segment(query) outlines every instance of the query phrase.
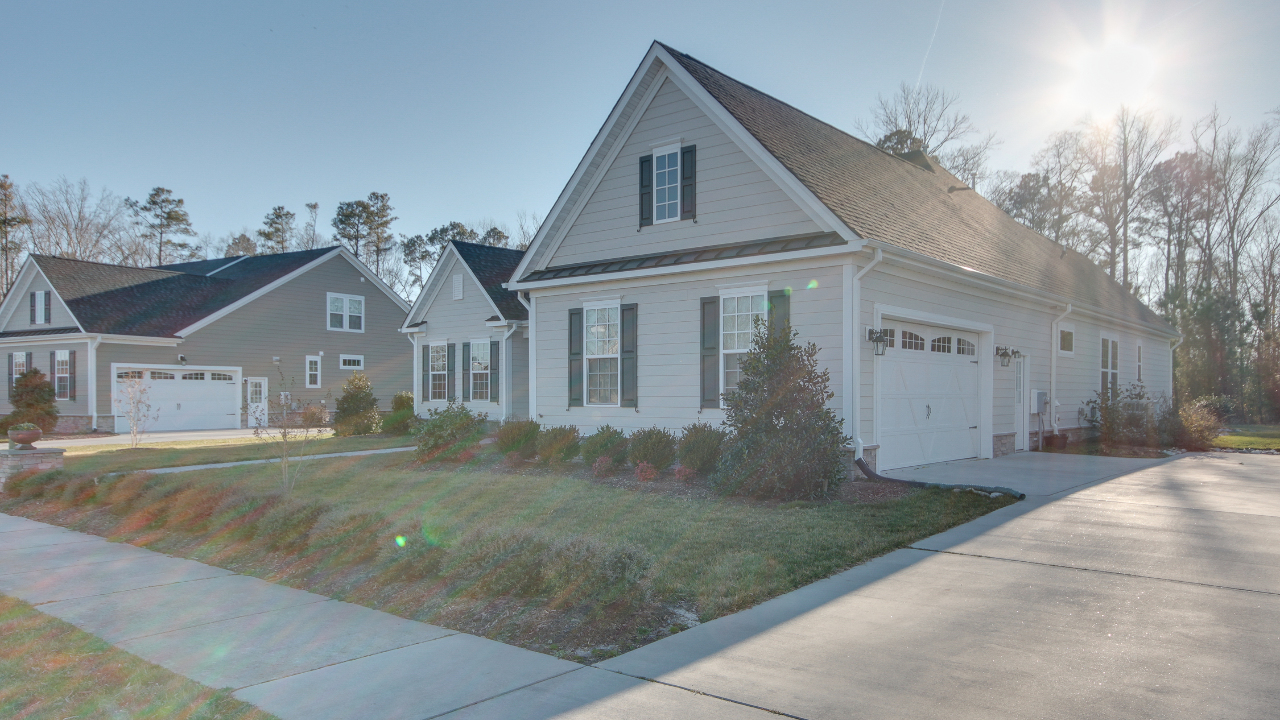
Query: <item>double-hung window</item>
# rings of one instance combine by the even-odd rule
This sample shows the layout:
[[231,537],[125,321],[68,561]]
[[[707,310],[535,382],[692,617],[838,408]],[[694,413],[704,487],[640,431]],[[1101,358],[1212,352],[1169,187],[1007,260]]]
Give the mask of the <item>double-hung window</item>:
[[362,296],[327,293],[327,302],[328,316],[327,329],[337,331],[364,332],[364,297]]
[[1101,339],[1101,377],[1100,390],[1103,395],[1114,399],[1118,396],[1119,386],[1118,368],[1119,364],[1119,340],[1103,335]]
[[721,341],[721,361],[722,393],[737,390],[740,375],[740,362],[747,352],[751,349],[755,320],[766,321],[766,289],[758,288],[741,291],[733,294],[721,293],[721,315],[720,319]]
[[16,352],[12,354],[12,379],[15,383],[17,378],[28,370],[26,361],[27,353],[23,352]]
[[490,401],[490,343],[488,339],[470,341],[470,397],[472,401]]
[[70,363],[70,351],[66,350],[55,351],[54,372],[54,382],[57,399],[65,400],[70,398],[70,376],[71,372]]
[[321,387],[321,356],[305,356],[305,375],[307,388],[317,388]]
[[620,305],[598,307],[584,307],[584,351],[587,395],[585,404],[596,405],[617,406],[619,402]]
[[448,348],[446,344],[429,345],[429,400],[436,401],[443,401],[448,399]]
[[676,144],[655,149],[653,154],[654,172],[654,223],[660,223],[680,219],[680,146]]

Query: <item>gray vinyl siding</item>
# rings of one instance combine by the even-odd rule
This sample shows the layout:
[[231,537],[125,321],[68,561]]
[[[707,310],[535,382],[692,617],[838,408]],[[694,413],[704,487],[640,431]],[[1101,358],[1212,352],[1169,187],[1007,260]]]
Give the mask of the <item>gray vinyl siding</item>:
[[[790,318],[802,344],[812,341],[819,346],[819,363],[831,370],[831,390],[837,394],[828,405],[840,414],[842,328],[840,311],[842,265],[838,264],[806,267],[796,263],[779,263],[766,270],[747,268],[638,281],[599,284],[580,291],[537,295],[537,414],[544,425],[576,424],[589,431],[603,423],[630,430],[656,425],[677,429],[694,422],[722,423],[724,411],[700,408],[700,298],[719,295],[719,284],[767,286],[771,291],[792,287]],[[586,407],[568,408],[567,351],[568,310],[582,306],[583,299],[620,294],[622,303],[638,304],[638,408]]]
[[[399,330],[406,313],[348,262],[339,254],[276,289],[187,336],[177,347],[154,347],[103,342],[98,348],[98,415],[111,415],[110,395],[113,382],[109,372],[112,363],[178,364],[178,354],[185,355],[189,366],[228,366],[242,368],[241,377],[267,377],[269,392],[290,391],[295,401],[325,403],[331,410],[350,371],[340,370],[340,354],[364,355],[365,367],[381,409],[389,410],[396,391],[411,390],[412,345]],[[329,292],[363,296],[365,302],[364,333],[327,330],[327,296]],[[323,351],[320,389],[305,388],[305,357]],[[272,358],[281,357],[279,366]]]
[[[8,354],[32,352],[32,366],[45,373],[52,383],[52,369],[50,365],[50,352],[60,350],[75,351],[76,399],[56,400],[56,405],[60,415],[69,416],[79,416],[88,414],[88,341],[48,342],[48,338],[36,337],[31,344],[21,343],[0,347],[0,363],[5,366],[7,379]],[[7,414],[13,410],[12,405],[8,401],[8,392],[0,392],[0,414]]]
[[77,327],[76,321],[58,296],[54,294],[51,301],[50,312],[51,323],[34,325],[30,321],[30,291],[51,291],[50,285],[39,272],[33,272],[29,281],[22,286],[14,290],[15,309],[2,328],[4,332],[25,331],[36,329],[70,327]]
[[[699,247],[818,232],[820,228],[736,144],[670,80],[666,79],[547,265],[556,266]],[[696,186],[697,219],[662,223],[638,229],[638,158],[652,152],[652,143],[679,136],[683,145],[697,145]]]

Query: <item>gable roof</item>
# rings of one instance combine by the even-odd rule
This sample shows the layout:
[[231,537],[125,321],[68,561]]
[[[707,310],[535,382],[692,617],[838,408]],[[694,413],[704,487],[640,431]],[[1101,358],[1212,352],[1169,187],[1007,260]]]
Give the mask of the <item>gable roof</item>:
[[[320,258],[341,251],[337,246],[321,249],[252,257],[227,265],[235,258],[218,261],[227,269],[208,275],[199,272],[199,266],[213,264],[208,261],[150,268],[136,268],[40,255],[30,256],[85,331],[91,333],[164,337],[175,337],[177,332],[234,303]],[[198,271],[174,270],[174,266]]]
[[1099,306],[1128,319],[1161,325],[1168,324],[1085,256],[1061,246],[1019,223],[942,168],[932,171],[886,152],[720,72],[693,57],[658,43],[671,57],[854,233],[960,267],[1038,290]]
[[504,320],[527,320],[527,310],[519,300],[516,292],[506,289],[503,284],[508,282],[524,256],[525,251],[456,241],[451,241],[451,245],[485,291]]

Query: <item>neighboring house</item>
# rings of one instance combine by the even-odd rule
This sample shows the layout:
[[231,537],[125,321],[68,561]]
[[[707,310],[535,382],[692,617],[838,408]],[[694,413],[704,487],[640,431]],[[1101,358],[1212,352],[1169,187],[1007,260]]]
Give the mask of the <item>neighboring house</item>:
[[[331,248],[252,257],[224,258],[150,268],[136,268],[37,255],[27,258],[9,295],[0,304],[0,351],[7,355],[9,381],[33,365],[46,373],[58,392],[59,431],[126,431],[128,423],[118,402],[129,379],[144,380],[152,410],[148,430],[240,428],[268,410],[271,393],[289,392],[288,401],[333,404],[345,379],[356,369],[368,373],[382,409],[389,409],[393,393],[412,387],[408,369],[412,347],[398,332],[409,306],[345,249]],[[6,399],[0,406],[2,413],[11,411]]]
[[[842,418],[859,451],[882,469],[971,457],[990,457],[1033,447],[1040,425],[1072,432],[1085,425],[1084,405],[1098,390],[1141,380],[1156,395],[1171,392],[1171,345],[1178,333],[1086,258],[1022,226],[922,154],[904,159],[883,151],[657,42],[650,49],[553,207],[507,287],[523,294],[530,308],[531,413],[546,425],[640,427],[722,422],[721,393],[735,386],[740,355],[748,348],[752,320],[789,321],[802,342],[815,342],[835,395],[829,406]],[[876,356],[867,332],[883,329],[892,336],[884,355]]]
[[413,340],[415,406],[420,416],[429,409],[445,407],[450,401],[458,401],[494,420],[529,417],[527,310],[515,293],[502,287],[522,260],[523,251],[452,241],[443,251],[401,329]]

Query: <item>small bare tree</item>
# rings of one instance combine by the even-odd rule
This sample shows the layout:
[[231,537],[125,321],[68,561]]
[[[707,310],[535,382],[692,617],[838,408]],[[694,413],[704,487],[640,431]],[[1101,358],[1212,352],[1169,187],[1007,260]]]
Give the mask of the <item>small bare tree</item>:
[[[281,391],[268,398],[266,403],[246,410],[251,425],[255,425],[253,434],[256,439],[270,447],[272,453],[279,461],[281,468],[281,489],[284,494],[290,493],[300,478],[304,453],[311,442],[321,436],[327,414],[324,408],[311,403],[294,401],[291,391]],[[281,386],[293,389],[293,381],[286,383],[281,372]]]
[[153,408],[149,400],[149,391],[140,371],[132,371],[127,378],[117,380],[118,388],[115,400],[116,415],[125,417],[129,425],[130,447],[137,449],[141,435],[151,423],[158,419],[159,411],[152,412]]

